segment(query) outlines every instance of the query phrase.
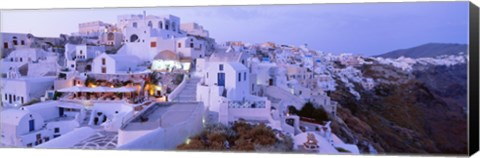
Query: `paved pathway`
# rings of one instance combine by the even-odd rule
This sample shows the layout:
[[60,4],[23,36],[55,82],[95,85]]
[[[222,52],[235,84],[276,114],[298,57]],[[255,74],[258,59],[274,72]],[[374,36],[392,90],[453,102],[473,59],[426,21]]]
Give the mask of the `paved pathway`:
[[115,132],[108,132],[102,131],[88,138],[73,146],[74,149],[115,149],[117,145],[118,134]]

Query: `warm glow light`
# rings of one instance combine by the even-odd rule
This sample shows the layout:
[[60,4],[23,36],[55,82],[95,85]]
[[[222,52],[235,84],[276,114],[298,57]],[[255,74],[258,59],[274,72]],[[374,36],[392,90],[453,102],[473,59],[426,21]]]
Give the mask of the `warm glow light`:
[[188,138],[185,143],[188,145],[191,141],[192,140]]

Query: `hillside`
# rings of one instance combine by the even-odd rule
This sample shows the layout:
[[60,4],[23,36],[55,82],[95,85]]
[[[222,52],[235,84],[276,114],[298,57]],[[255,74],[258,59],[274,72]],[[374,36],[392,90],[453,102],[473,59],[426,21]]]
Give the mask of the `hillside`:
[[[342,83],[338,82],[340,87],[331,94],[332,99],[338,101],[341,106],[338,109],[338,119],[333,125],[334,132],[349,142],[357,142],[362,152],[368,152],[370,144],[380,153],[424,153],[463,154],[467,152],[467,119],[465,110],[466,106],[466,64],[460,64],[453,66],[421,65],[414,67],[413,71],[407,72],[389,65],[375,63],[370,65],[362,65],[359,69],[363,72],[364,76],[373,78],[377,81],[381,81],[371,90],[366,90],[357,84],[355,88],[363,97],[359,100],[355,100]],[[383,74],[391,74],[387,77]]]
[[430,57],[434,57],[442,55],[456,55],[460,53],[461,52],[467,53],[467,45],[465,44],[461,44],[433,43],[429,43],[427,44],[426,44],[411,48],[395,50],[395,51],[388,52],[384,54],[376,56],[374,57],[393,58],[397,58],[402,56],[407,57],[413,58]]

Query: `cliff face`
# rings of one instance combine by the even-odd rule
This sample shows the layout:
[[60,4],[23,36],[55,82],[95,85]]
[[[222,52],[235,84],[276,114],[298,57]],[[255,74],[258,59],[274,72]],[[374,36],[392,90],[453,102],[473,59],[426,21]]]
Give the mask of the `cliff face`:
[[337,120],[333,125],[334,132],[350,143],[356,143],[363,152],[372,152],[371,147],[375,148],[379,153],[426,153],[449,154],[467,154],[467,139],[466,92],[466,64],[460,64],[452,66],[416,66],[412,72],[406,72],[392,66],[375,63],[371,65],[363,65],[359,68],[365,77],[370,77],[378,81],[374,89],[368,90],[363,89],[359,84],[354,87],[362,96],[360,100],[356,99],[341,82],[337,82],[339,86],[336,91],[331,94],[332,99],[339,102],[340,106],[337,111]]

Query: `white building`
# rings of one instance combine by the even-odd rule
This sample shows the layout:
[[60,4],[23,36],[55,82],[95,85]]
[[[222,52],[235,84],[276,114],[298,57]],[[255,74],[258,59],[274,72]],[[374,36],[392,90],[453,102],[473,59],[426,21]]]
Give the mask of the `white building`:
[[34,99],[40,99],[40,97],[44,95],[47,90],[53,89],[53,85],[55,76],[49,76],[45,77],[34,77],[36,78],[29,77],[7,78],[2,78],[1,83],[2,88],[0,93],[2,97],[2,103],[5,105],[18,105],[16,106],[22,105],[31,101]]
[[62,103],[54,101],[50,101],[32,105],[18,109],[11,109],[2,111],[1,116],[2,144],[9,146],[22,147],[33,147],[49,141],[71,131],[79,126],[79,122],[82,121],[85,116],[84,112],[81,107],[71,103]]
[[250,95],[249,85],[250,83],[249,71],[243,64],[236,62],[209,62],[203,77],[197,87],[197,100],[204,102],[208,110],[217,116],[219,122],[227,124],[241,118],[246,120],[259,121],[264,121],[269,122],[271,119],[270,110],[271,104],[266,98]]
[[92,65],[92,73],[103,74],[125,74],[144,71],[147,68],[141,66],[143,62],[137,57],[132,55],[127,55],[119,54],[111,55],[104,53],[94,58]]
[[142,60],[147,61],[151,61],[159,52],[167,50],[177,53],[181,57],[189,57],[193,59],[204,57],[206,52],[213,47],[214,40],[207,37],[193,35],[189,36],[180,30],[180,18],[172,15],[156,16],[143,14],[145,15],[123,15],[118,17],[118,25],[123,31],[123,35],[125,36],[124,45],[118,52],[121,54],[128,54],[137,56]]
[[185,32],[190,35],[205,37],[209,37],[209,32],[203,28],[204,27],[196,23],[184,23],[180,25],[181,30]]
[[97,46],[82,44],[77,44],[79,45],[73,44],[66,44],[65,47],[65,51],[66,67],[73,70],[78,70],[77,66],[78,62],[85,62],[90,59],[92,59],[101,54],[105,52],[105,47],[103,46]]
[[6,33],[2,32],[0,34],[2,46],[1,49],[3,53],[5,50],[6,49],[23,48],[30,47],[30,46],[33,41],[33,36],[29,36],[28,34],[16,33]]
[[[41,136],[43,132],[39,131],[44,125],[44,119],[40,115],[35,113],[31,113],[27,111],[14,109],[9,109],[7,110],[1,111],[1,118],[0,122],[1,130],[1,143],[6,146],[25,147],[32,147],[39,144],[43,139]],[[40,138],[36,138],[37,135],[40,135]]]
[[[2,59],[2,73],[5,73],[12,69],[17,69],[23,66],[24,65],[31,63],[37,63],[46,61],[49,56],[50,53],[45,51],[41,49],[31,48],[20,48],[11,52],[6,58]],[[23,74],[26,75],[26,73]]]
[[175,53],[171,51],[167,50],[160,52],[155,56],[153,62],[152,60],[151,70],[156,71],[166,72],[170,72],[176,70],[181,70],[186,71],[190,70],[191,64],[191,58],[181,58]]

